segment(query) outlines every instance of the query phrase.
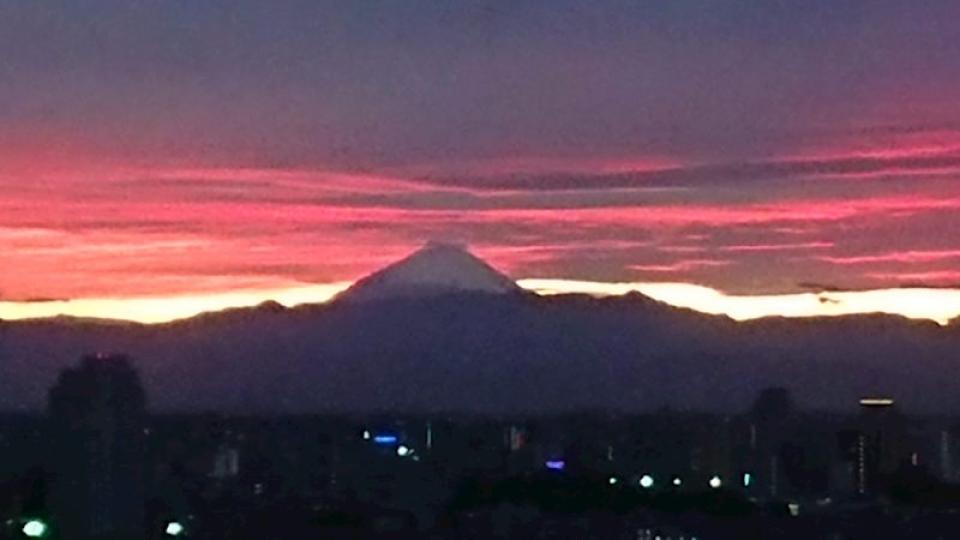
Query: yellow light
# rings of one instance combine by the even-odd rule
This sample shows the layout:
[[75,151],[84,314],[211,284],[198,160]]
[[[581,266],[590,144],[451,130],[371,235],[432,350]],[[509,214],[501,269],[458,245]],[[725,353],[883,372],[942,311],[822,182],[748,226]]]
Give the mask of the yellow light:
[[861,406],[891,406],[895,404],[895,402],[893,399],[885,398],[864,398],[859,401]]

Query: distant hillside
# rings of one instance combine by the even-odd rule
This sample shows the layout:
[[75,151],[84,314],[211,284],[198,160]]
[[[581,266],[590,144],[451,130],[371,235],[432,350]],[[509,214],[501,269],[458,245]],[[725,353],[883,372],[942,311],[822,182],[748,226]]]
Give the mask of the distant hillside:
[[960,355],[960,333],[955,328],[885,316],[862,316],[826,319],[766,319],[745,323],[673,308],[637,294],[599,299],[578,295],[547,297],[455,291],[439,294],[356,302],[345,301],[288,309],[276,304],[204,315],[189,320],[157,326],[60,320],[0,323],[0,408],[41,407],[58,370],[88,351],[125,351],[135,357],[155,408],[237,411],[312,411],[381,409],[533,412],[583,407],[640,410],[664,406],[678,408],[740,410],[765,386],[786,384],[801,402],[815,407],[850,408],[861,394],[895,395],[908,410],[960,409],[960,379],[955,374]]

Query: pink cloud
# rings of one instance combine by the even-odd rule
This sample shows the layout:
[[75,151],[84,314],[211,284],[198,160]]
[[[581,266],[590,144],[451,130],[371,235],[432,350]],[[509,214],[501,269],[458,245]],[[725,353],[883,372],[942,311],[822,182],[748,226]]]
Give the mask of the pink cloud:
[[[711,199],[711,190],[696,191],[666,200],[644,193],[633,206],[617,206],[619,195],[586,207],[575,206],[576,196],[548,201],[556,207],[500,207],[498,192],[484,192],[482,197],[468,189],[432,186],[396,175],[287,169],[117,168],[104,166],[0,174],[0,246],[10,263],[0,280],[0,289],[26,297],[165,293],[226,288],[232,283],[265,288],[294,279],[320,283],[354,279],[404,254],[426,239],[450,234],[476,246],[479,252],[515,275],[569,273],[626,276],[631,269],[666,274],[698,270],[709,278],[710,272],[736,262],[703,258],[662,264],[636,264],[664,253],[701,253],[721,240],[732,244],[717,249],[727,253],[772,256],[781,251],[806,252],[844,246],[860,226],[879,227],[898,219],[906,226],[925,215],[937,220],[960,208],[960,193],[918,188],[905,195],[876,189],[853,197],[765,198],[762,189],[746,202]],[[812,231],[835,241],[780,243],[782,235]],[[740,273],[744,282],[766,279],[747,267]],[[355,194],[371,196],[374,203],[342,199]],[[404,204],[434,197],[428,206]],[[750,243],[737,240],[743,231],[750,231]],[[471,206],[460,207],[464,196]],[[717,272],[728,280],[731,272]]]
[[960,258],[960,250],[936,250],[932,251],[917,251],[891,252],[874,255],[850,256],[818,256],[817,259],[840,265],[854,265],[884,263],[890,262],[895,263],[915,264],[940,261]]
[[674,246],[668,245],[666,246],[659,246],[657,249],[660,251],[670,253],[701,253],[709,250],[703,246]]
[[768,252],[789,251],[802,250],[800,251],[826,249],[834,247],[836,243],[830,242],[808,242],[806,243],[782,244],[753,244],[725,246],[718,248],[720,251],[735,252]]
[[935,270],[937,271],[915,272],[875,272],[867,273],[866,277],[887,282],[894,282],[902,286],[913,285],[922,286],[926,285],[947,286],[954,286],[960,282],[960,270]]
[[728,260],[706,259],[692,259],[669,264],[662,264],[658,265],[654,264],[646,265],[630,265],[630,269],[646,272],[679,273],[701,268],[720,267],[730,266],[734,263]]

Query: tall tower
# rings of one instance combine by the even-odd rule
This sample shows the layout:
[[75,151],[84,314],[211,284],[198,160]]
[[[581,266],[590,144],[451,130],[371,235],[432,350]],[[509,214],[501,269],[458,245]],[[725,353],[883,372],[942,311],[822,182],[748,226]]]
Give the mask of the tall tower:
[[862,495],[876,495],[881,487],[881,478],[894,472],[898,465],[902,454],[903,438],[902,421],[893,399],[884,397],[868,397],[860,400],[860,430],[858,442],[856,482],[858,493]]
[[54,453],[51,465],[56,477],[50,491],[50,505],[61,540],[89,540],[136,539],[144,537],[144,489],[142,476],[144,449],[145,396],[137,375],[125,356],[99,354],[84,357],[78,366],[62,371],[55,386],[49,392],[48,412]]
[[789,390],[784,387],[773,387],[762,390],[754,402],[749,413],[750,425],[750,442],[753,458],[751,477],[756,476],[758,487],[764,495],[775,498],[783,495],[782,446],[795,426],[795,405]]

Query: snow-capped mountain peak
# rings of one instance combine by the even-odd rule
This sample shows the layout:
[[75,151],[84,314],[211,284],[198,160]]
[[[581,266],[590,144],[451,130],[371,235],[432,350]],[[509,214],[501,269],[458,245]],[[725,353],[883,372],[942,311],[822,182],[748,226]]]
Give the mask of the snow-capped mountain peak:
[[405,258],[359,280],[340,295],[340,300],[357,301],[426,296],[457,292],[478,292],[494,294],[516,293],[522,291],[513,281],[473,254],[464,246],[448,243],[430,242]]

